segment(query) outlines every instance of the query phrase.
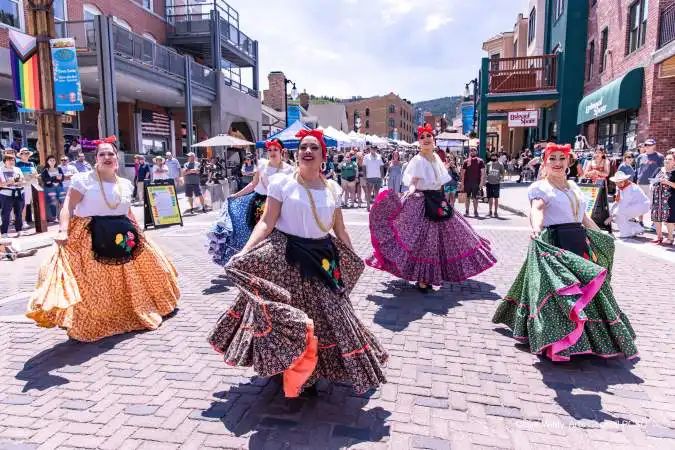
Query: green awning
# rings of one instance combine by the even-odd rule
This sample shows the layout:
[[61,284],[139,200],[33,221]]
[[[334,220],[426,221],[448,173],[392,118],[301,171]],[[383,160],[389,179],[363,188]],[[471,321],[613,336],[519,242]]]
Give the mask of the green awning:
[[622,110],[632,109],[636,109],[640,107],[643,88],[644,70],[643,66],[631,70],[621,77],[615,80],[584,97],[579,104],[577,122],[578,125]]

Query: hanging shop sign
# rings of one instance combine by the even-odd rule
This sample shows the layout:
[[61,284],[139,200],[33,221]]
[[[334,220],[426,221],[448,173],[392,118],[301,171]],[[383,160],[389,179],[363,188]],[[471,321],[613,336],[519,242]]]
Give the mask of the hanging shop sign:
[[473,131],[474,119],[474,107],[473,103],[463,103],[461,107],[461,111],[462,119],[461,117],[462,129],[462,133],[466,135]]
[[10,51],[10,64],[12,76],[12,84],[14,97],[18,111],[23,112],[29,112],[41,110],[41,102],[39,76],[39,60],[37,50],[37,42],[36,37],[10,29],[9,31]]
[[75,111],[82,111],[84,107],[82,99],[81,87],[75,41],[73,38],[61,38],[50,40],[54,86],[55,104],[55,109],[60,112]]
[[508,113],[508,125],[510,128],[519,127],[537,127],[538,121],[538,110],[532,110],[530,111],[517,111]]

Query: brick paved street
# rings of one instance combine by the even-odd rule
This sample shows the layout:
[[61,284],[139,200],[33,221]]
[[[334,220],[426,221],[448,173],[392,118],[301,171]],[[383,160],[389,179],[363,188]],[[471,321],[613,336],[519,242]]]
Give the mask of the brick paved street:
[[[0,448],[204,449],[209,448],[298,449],[381,448],[401,449],[528,448],[660,449],[675,448],[675,325],[675,308],[669,275],[674,273],[675,265],[619,244],[613,282],[618,299],[637,331],[641,358],[635,365],[621,360],[579,358],[561,365],[533,356],[490,321],[498,300],[505,294],[523,260],[528,242],[527,219],[504,213],[504,220],[470,220],[493,244],[499,263],[492,270],[466,283],[445,286],[441,291],[425,296],[385,274],[367,269],[351,298],[360,317],[369,325],[392,355],[386,371],[390,383],[368,396],[356,396],[347,386],[320,386],[321,398],[287,404],[274,383],[252,377],[252,370],[228,367],[204,340],[211,326],[234,299],[235,292],[206,254],[204,236],[215,214],[188,217],[185,227],[148,232],[170,255],[180,271],[183,294],[178,312],[157,331],[124,335],[89,344],[68,341],[63,330],[42,330],[21,318],[39,264],[50,250],[42,249],[35,258],[0,263],[0,279],[3,288],[0,305]],[[370,247],[365,209],[346,212],[348,225],[359,254],[366,257]]]

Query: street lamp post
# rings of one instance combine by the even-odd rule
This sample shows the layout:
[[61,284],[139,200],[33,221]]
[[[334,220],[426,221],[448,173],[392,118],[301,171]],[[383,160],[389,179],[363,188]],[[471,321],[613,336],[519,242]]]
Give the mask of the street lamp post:
[[473,117],[472,130],[476,133],[477,111],[477,105],[478,83],[478,79],[474,78],[468,82],[465,86],[465,98],[468,98],[470,96],[469,85],[473,83]]
[[289,125],[288,108],[288,103],[287,98],[288,100],[287,88],[288,84],[292,84],[291,97],[294,101],[298,95],[295,83],[288,79],[284,77],[284,105],[285,109],[286,127],[290,126]]

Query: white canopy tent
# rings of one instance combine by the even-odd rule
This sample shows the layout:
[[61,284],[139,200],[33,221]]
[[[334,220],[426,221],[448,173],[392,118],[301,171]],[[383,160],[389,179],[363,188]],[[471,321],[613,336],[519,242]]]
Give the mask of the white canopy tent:
[[192,145],[192,147],[229,147],[250,146],[255,145],[255,143],[240,139],[236,137],[224,134],[221,134],[214,137],[210,138],[198,143]]
[[329,137],[333,139],[338,142],[338,147],[342,148],[347,147],[351,147],[352,143],[351,138],[340,131],[330,126],[323,130],[325,136]]

